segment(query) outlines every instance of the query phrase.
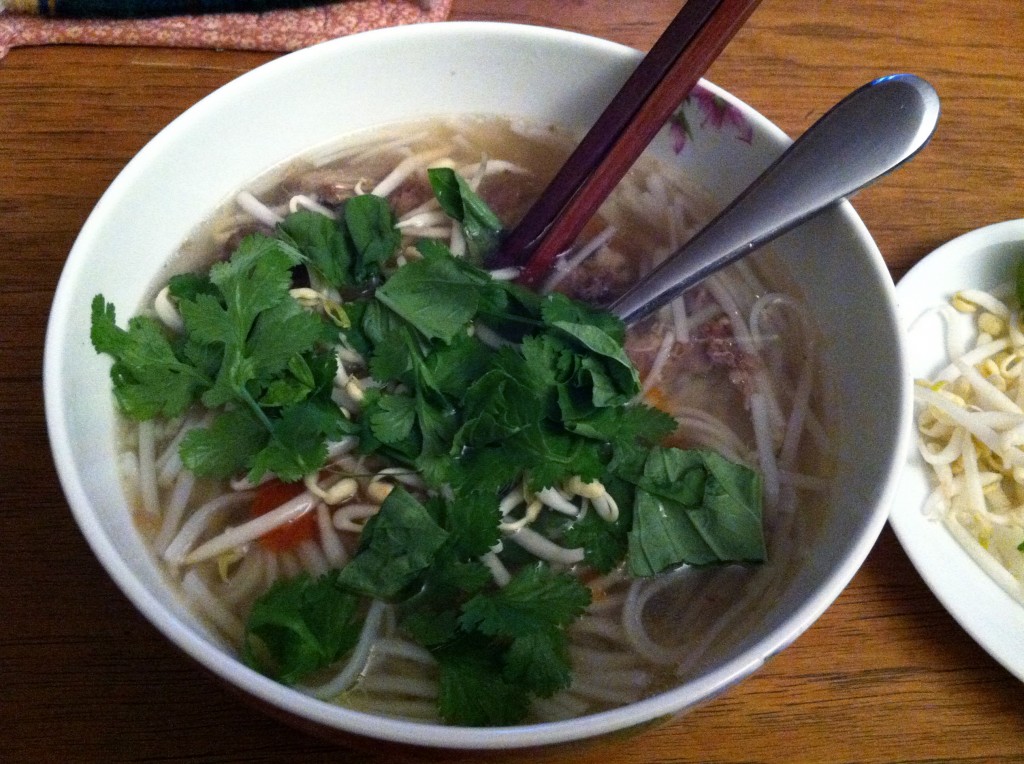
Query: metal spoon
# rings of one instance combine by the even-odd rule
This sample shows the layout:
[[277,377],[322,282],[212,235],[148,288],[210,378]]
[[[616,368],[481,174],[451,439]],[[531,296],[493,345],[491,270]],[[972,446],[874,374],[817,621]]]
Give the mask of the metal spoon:
[[801,135],[777,160],[708,225],[610,305],[610,310],[629,324],[635,323],[674,297],[721,268],[799,225],[821,210],[860,189],[907,161],[928,142],[937,124],[940,110],[938,94],[930,84],[915,75],[897,74],[871,81],[844,98]]

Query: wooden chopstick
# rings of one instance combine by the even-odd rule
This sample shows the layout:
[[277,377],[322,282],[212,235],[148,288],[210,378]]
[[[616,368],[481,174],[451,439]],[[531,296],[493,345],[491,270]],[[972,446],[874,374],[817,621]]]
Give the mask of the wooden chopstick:
[[689,0],[639,65],[520,223],[506,236],[494,264],[523,266],[520,281],[536,285],[549,271],[555,258],[569,248],[592,216],[754,10],[761,0]]

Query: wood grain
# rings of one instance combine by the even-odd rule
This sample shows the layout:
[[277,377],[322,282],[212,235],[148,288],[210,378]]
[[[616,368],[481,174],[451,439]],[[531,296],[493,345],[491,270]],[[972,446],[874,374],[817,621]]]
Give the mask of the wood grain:
[[[0,64],[0,375],[5,395],[0,396],[0,540],[0,761],[345,761],[372,764],[391,760],[383,754],[342,749],[282,725],[249,705],[180,654],[138,614],[101,569],[74,524],[50,461],[41,396],[41,351],[50,300],[67,252],[94,203],[131,156],[176,115],[222,84],[272,57],[266,54],[136,48],[56,47],[13,50]],[[497,759],[504,762],[611,764],[780,761],[879,762],[1024,762],[1024,688],[971,641],[924,586],[888,529],[850,586],[811,628],[755,675],[687,715],[629,739]],[[794,136],[848,91],[881,74],[909,70],[933,82],[942,97],[943,115],[933,143],[908,166],[858,195],[854,202],[897,278],[935,246],[970,229],[1024,215],[1024,5],[1016,0],[916,0],[765,0],[708,74]],[[679,8],[676,0],[456,0],[453,17],[537,24],[573,29],[646,50]]]

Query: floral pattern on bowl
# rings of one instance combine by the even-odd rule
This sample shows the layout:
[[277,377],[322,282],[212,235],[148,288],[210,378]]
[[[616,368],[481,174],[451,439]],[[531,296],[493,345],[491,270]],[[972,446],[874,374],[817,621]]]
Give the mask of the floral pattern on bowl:
[[734,129],[736,139],[750,146],[754,136],[753,127],[747,120],[739,108],[699,84],[685,99],[681,108],[670,118],[669,127],[675,153],[679,154],[693,141],[694,133],[686,107],[692,105],[701,119],[699,125],[701,129],[711,129],[719,133],[726,128]]

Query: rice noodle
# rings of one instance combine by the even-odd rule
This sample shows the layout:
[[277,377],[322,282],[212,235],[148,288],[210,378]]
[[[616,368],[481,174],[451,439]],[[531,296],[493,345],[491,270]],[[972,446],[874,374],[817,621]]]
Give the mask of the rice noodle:
[[632,648],[648,662],[655,665],[668,665],[678,662],[681,656],[678,649],[669,649],[655,643],[648,633],[644,623],[644,611],[649,600],[667,587],[672,585],[689,571],[684,570],[664,574],[651,580],[637,579],[630,584],[626,600],[622,612],[622,623],[624,632]]
[[159,511],[159,492],[156,480],[155,467],[155,441],[154,424],[151,419],[138,423],[138,452],[139,486],[143,510],[150,515],[156,515]]
[[374,646],[374,653],[411,661],[431,666],[436,665],[436,660],[430,651],[413,642],[393,636],[381,637]]
[[636,656],[619,651],[604,650],[575,644],[570,647],[570,651],[574,666],[597,670],[615,669],[635,666],[637,662]]
[[315,578],[327,573],[331,566],[319,545],[314,541],[310,539],[305,539],[297,548],[296,553],[305,570]]
[[744,455],[750,450],[733,429],[709,413],[692,407],[681,407],[676,410],[675,415],[683,430],[706,446],[737,462],[747,462],[748,458]]
[[818,476],[810,475],[784,470],[780,470],[778,474],[780,486],[785,487],[790,487],[817,492],[824,492],[828,490],[831,485],[831,481],[827,478]]
[[160,529],[153,541],[154,548],[158,554],[162,554],[179,530],[183,518],[196,481],[194,473],[187,471],[181,471],[176,480],[164,512]]
[[399,676],[392,674],[375,674],[371,673],[360,680],[359,686],[361,691],[391,695],[398,695],[429,699],[437,699],[439,692],[436,681],[417,677]]
[[595,636],[613,644],[624,645],[628,644],[628,638],[620,622],[605,615],[588,613],[572,624],[571,631],[573,635],[586,635]]
[[778,463],[781,469],[791,469],[796,460],[801,436],[804,431],[806,423],[810,415],[810,401],[815,367],[814,360],[817,356],[813,351],[815,343],[809,342],[808,350],[798,379],[793,397],[789,416],[787,420],[781,448],[779,452]]
[[779,484],[778,469],[768,416],[766,400],[763,393],[757,392],[750,395],[750,405],[751,415],[758,452],[758,459],[761,469],[765,502],[769,508],[777,503],[779,493]]
[[445,149],[435,149],[410,156],[398,163],[393,170],[373,187],[370,193],[376,196],[387,197],[393,192],[407,179],[416,172],[425,168],[431,162],[442,157],[447,153]]
[[163,552],[163,558],[172,565],[182,565],[189,548],[220,519],[221,515],[241,504],[251,501],[253,495],[247,490],[223,494],[213,499],[195,510],[182,525],[178,533]]
[[675,341],[678,343],[685,343],[689,341],[690,337],[689,329],[690,323],[687,313],[684,295],[681,295],[669,303],[672,317],[672,322]]
[[231,613],[216,596],[208,588],[197,571],[191,569],[182,577],[182,589],[188,601],[208,618],[223,634],[236,643],[240,642],[244,635],[244,626],[241,620]]
[[329,699],[337,696],[352,686],[366,667],[370,655],[373,642],[377,639],[382,617],[387,606],[381,600],[374,600],[369,607],[360,636],[345,665],[332,679],[318,686],[298,686],[300,690],[321,699]]
[[166,486],[173,483],[182,469],[182,464],[179,450],[182,440],[195,428],[201,426],[207,421],[206,417],[189,416],[184,418],[180,427],[173,437],[164,444],[161,452],[156,460],[155,467],[158,473],[157,481],[159,485]]
[[594,700],[617,705],[624,705],[639,700],[642,694],[643,687],[611,686],[604,684],[603,678],[594,681],[584,678],[577,673],[573,678],[570,688],[570,692],[590,700]]
[[550,698],[534,698],[532,705],[532,711],[541,721],[548,722],[560,721],[585,715],[591,705],[581,698],[573,696],[567,692],[562,692]]
[[236,200],[240,208],[257,220],[269,227],[273,228],[283,221],[283,216],[273,211],[266,205],[260,201],[251,193],[247,191],[243,191],[237,195]]
[[651,368],[643,383],[640,395],[641,397],[650,391],[658,381],[659,378],[675,342],[675,335],[671,332],[666,332],[663,336]]
[[251,601],[271,579],[267,558],[271,555],[260,549],[255,549],[241,559],[234,573],[225,583],[218,593],[221,598],[228,604],[236,608],[242,603]]
[[608,226],[596,236],[580,247],[567,258],[561,258],[556,261],[552,272],[540,290],[544,294],[554,290],[563,280],[592,255],[608,244],[614,237],[617,232],[616,226]]
[[216,556],[224,552],[252,541],[278,528],[291,522],[312,509],[315,505],[315,498],[310,492],[305,491],[277,508],[237,526],[229,528],[217,536],[202,544],[184,557],[184,564],[190,565]]
[[437,721],[438,717],[437,702],[432,700],[397,698],[365,698],[354,696],[350,705],[356,709],[365,713],[387,718],[397,718],[428,722]]
[[[685,657],[677,664],[675,672],[677,677],[683,677],[696,670],[718,637],[744,615],[753,616],[751,603],[765,604],[771,601],[766,595],[773,582],[784,581],[785,569],[777,565],[765,565],[750,572],[739,566],[727,566],[716,571],[715,584],[704,592],[701,596],[714,597],[717,603],[717,616],[702,626],[701,632],[689,640]],[[782,520],[776,527],[772,536],[774,543],[772,558],[778,560],[792,560],[791,550],[793,543],[791,536],[794,515],[790,513],[780,513]]]

